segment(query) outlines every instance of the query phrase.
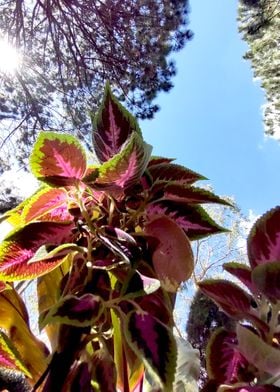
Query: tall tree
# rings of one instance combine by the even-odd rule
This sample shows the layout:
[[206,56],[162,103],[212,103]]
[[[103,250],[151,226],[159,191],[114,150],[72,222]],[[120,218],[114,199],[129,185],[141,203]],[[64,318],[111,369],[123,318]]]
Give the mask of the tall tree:
[[255,77],[261,79],[261,84],[265,91],[267,101],[264,108],[264,117],[265,133],[279,140],[280,140],[280,60],[280,54],[279,50],[280,40],[280,0],[240,0],[239,15],[239,29],[243,35],[243,39],[248,43],[249,48],[244,57],[250,60],[253,68]]
[[[100,100],[99,93],[102,89],[106,80],[110,80],[114,92],[139,118],[151,118],[159,107],[153,102],[158,92],[170,90],[175,72],[174,61],[169,57],[170,53],[181,49],[192,35],[187,26],[188,0],[85,0],[81,1],[69,0],[0,0],[0,34],[4,37],[21,52],[23,59],[21,69],[11,76],[2,74],[0,78],[0,108],[1,118],[13,119],[13,127],[4,133],[2,144],[12,135],[16,134],[21,147],[16,153],[19,158],[28,154],[27,145],[34,140],[37,130],[56,129],[73,133],[82,139],[90,133],[89,110],[95,110]],[[7,127],[7,119],[3,124]]]
[[207,344],[212,333],[219,327],[224,327],[228,330],[234,329],[235,325],[234,321],[227,316],[226,314],[219,310],[218,306],[209,298],[199,290],[197,290],[192,300],[186,329],[188,340],[195,349],[199,350],[200,356],[200,378],[199,383],[200,391],[208,379],[206,367],[206,350]]

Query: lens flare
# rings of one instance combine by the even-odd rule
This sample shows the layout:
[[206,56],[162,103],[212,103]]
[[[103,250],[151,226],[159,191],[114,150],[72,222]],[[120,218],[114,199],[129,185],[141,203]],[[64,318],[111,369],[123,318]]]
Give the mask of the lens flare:
[[0,42],[0,72],[7,73],[13,73],[19,68],[22,59],[20,53],[10,44],[5,39],[1,39]]

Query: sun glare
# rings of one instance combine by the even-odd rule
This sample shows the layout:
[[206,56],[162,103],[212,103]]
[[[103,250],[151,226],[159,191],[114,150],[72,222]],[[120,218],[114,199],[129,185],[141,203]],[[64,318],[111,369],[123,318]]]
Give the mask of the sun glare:
[[14,73],[20,65],[21,63],[21,56],[19,52],[5,40],[1,38],[0,43],[0,71],[6,73]]

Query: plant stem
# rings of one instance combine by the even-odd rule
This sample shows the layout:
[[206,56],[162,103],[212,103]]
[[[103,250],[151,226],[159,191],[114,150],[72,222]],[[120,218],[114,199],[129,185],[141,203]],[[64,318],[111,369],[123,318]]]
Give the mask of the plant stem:
[[125,352],[124,346],[122,346],[122,350],[123,368],[123,384],[124,382],[123,389],[124,387],[123,392],[130,392],[129,383],[127,367],[126,353]]

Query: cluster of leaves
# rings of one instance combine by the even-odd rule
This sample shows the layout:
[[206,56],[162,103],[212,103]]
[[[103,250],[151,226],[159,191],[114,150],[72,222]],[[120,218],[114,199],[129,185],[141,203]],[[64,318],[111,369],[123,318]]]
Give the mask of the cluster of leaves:
[[172,87],[172,78],[176,73],[174,61],[169,58],[170,53],[181,49],[192,35],[187,26],[188,0],[136,0],[96,0],[73,1],[60,0],[28,1],[0,0],[0,37],[8,37],[9,41],[22,53],[23,66],[15,75],[0,75],[0,111],[2,116],[16,119],[15,127],[9,132],[18,135],[22,155],[22,146],[32,145],[35,139],[34,135],[40,130],[58,129],[62,131],[70,132],[82,139],[91,132],[87,112],[93,108],[97,108],[102,97],[100,93],[106,80],[110,80],[116,95],[121,99],[126,101],[126,106],[141,118],[152,118],[155,112],[159,109],[154,100],[158,92],[169,91]]
[[234,331],[223,328],[217,329],[212,336],[207,347],[207,370],[210,381],[205,387],[206,391],[214,390],[259,391],[279,391],[280,355],[279,335],[280,331],[280,321],[279,317],[280,305],[279,276],[280,272],[280,207],[276,207],[265,214],[254,224],[247,241],[249,265],[241,264],[232,262],[224,264],[224,269],[242,282],[244,289],[229,281],[210,279],[199,284],[200,290],[209,297],[230,317],[238,323]]
[[[122,107],[107,85],[100,109],[94,117],[93,146],[96,162],[87,163],[86,153],[76,138],[59,133],[41,132],[35,144],[30,159],[32,173],[43,184],[37,192],[3,217],[15,227],[0,246],[0,274],[1,284],[0,305],[2,312],[1,322],[0,365],[8,369],[16,369],[25,374],[33,389],[46,392],[65,391],[132,391],[137,387],[141,390],[145,372],[160,391],[173,391],[177,357],[177,347],[173,332],[173,302],[179,285],[191,276],[193,269],[193,257],[190,241],[223,231],[199,204],[204,203],[228,203],[212,193],[192,185],[205,177],[174,163],[171,159],[151,156],[151,146],[145,143],[135,118]],[[37,279],[39,326],[49,337],[51,353],[30,331],[26,307],[14,287],[14,281]]]
[[280,59],[279,52],[280,6],[279,0],[240,0],[239,14],[238,18],[239,24],[239,29],[242,34],[243,38],[247,43],[249,48],[244,57],[251,61],[252,67],[254,71],[254,77],[261,79],[261,84],[265,91],[267,102],[264,109],[264,121],[266,134],[272,136],[277,139],[280,139],[279,131],[280,113],[280,99],[279,88],[280,82],[279,63]]

